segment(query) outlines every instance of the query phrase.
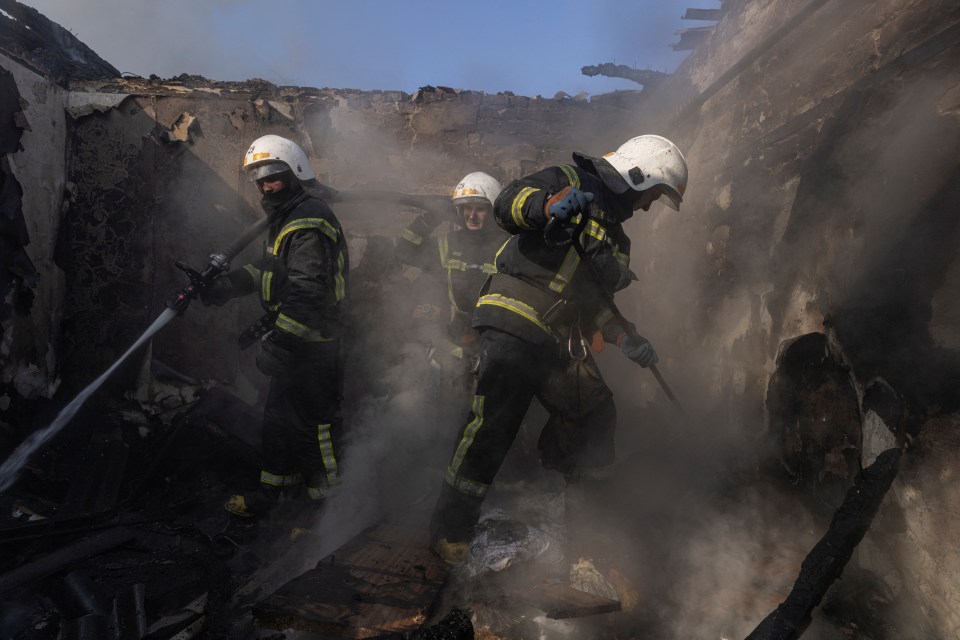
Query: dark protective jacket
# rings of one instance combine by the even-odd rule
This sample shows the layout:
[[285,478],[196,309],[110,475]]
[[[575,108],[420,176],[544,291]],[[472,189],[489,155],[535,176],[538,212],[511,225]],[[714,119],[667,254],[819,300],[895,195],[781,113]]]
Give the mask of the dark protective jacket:
[[[402,234],[397,245],[397,254],[401,262],[417,267],[430,274],[442,274],[444,279],[444,295],[450,307],[449,313],[444,312],[447,335],[446,348],[454,357],[461,358],[465,355],[463,349],[466,342],[475,340],[475,335],[471,326],[471,316],[481,289],[488,276],[497,271],[492,259],[507,237],[495,227],[474,232],[461,228],[430,238],[431,221],[421,215]],[[467,332],[473,335],[464,341]]]
[[[598,176],[572,165],[550,167],[508,184],[495,203],[494,214],[498,224],[513,235],[496,254],[496,272],[485,285],[474,312],[473,326],[479,329],[496,328],[536,344],[548,344],[566,340],[571,327],[577,326],[586,337],[600,329],[606,342],[614,342],[624,329],[614,318],[597,287],[602,286],[610,295],[626,286],[635,277],[629,270],[630,242],[620,223],[633,215],[629,207],[618,200]],[[549,245],[543,240],[547,220],[543,211],[547,198],[570,186],[595,194],[589,210],[589,219],[579,239],[592,266],[583,264],[574,246],[558,248]]]
[[271,220],[263,259],[256,264],[244,266],[245,276],[233,277],[241,292],[259,291],[262,307],[277,314],[274,330],[269,339],[279,347],[294,351],[310,344],[338,339],[341,335],[340,304],[345,298],[349,264],[347,244],[341,227],[333,212],[323,201],[307,192],[296,181],[290,188],[290,195],[283,202],[263,206]]

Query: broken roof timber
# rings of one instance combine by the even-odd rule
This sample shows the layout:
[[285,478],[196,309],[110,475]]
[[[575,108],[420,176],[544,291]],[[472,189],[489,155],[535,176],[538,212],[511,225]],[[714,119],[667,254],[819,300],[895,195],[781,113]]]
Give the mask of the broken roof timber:
[[718,21],[721,17],[723,13],[723,9],[705,9],[687,8],[685,13],[681,19],[686,20]]
[[713,26],[706,27],[697,27],[685,29],[678,29],[675,33],[681,37],[678,42],[671,45],[673,49],[678,51],[687,50],[692,50],[701,44],[713,30]]

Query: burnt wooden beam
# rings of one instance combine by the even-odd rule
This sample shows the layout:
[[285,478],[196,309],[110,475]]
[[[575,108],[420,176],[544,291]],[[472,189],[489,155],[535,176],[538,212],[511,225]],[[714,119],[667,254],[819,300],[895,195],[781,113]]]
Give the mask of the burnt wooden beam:
[[646,88],[651,88],[659,84],[670,75],[666,73],[647,69],[635,69],[626,65],[619,65],[611,63],[604,63],[599,65],[585,66],[581,68],[582,74],[590,77],[599,75],[610,77],[627,79],[642,85]]
[[802,564],[800,573],[788,597],[747,636],[746,640],[797,640],[810,624],[812,611],[821,601],[831,584],[838,579],[856,547],[867,531],[897,473],[901,454],[901,449],[889,449],[880,454],[874,463],[862,471],[834,515],[828,530],[807,556]]
[[681,37],[678,42],[671,45],[672,48],[677,51],[686,51],[695,49],[703,43],[714,28],[712,25],[707,27],[698,27],[679,29],[675,33]]
[[132,530],[125,528],[117,528],[100,533],[60,549],[8,572],[0,576],[0,595],[13,591],[70,566],[104,553],[133,539],[134,535]]
[[680,20],[687,20],[718,21],[722,16],[724,9],[709,9],[687,8]]

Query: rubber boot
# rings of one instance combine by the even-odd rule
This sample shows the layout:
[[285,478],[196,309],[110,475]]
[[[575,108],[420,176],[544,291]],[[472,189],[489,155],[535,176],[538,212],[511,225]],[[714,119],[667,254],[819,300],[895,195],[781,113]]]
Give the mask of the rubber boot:
[[456,490],[448,484],[444,483],[433,512],[430,524],[431,547],[446,562],[451,565],[463,564],[469,552],[469,543],[472,538],[474,527],[479,519],[482,498],[466,495]]

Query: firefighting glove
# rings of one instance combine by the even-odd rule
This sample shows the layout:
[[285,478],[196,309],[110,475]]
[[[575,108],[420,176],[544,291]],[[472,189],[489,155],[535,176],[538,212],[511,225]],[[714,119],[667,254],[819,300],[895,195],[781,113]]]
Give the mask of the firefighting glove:
[[232,299],[252,290],[253,286],[251,276],[245,269],[239,268],[230,271],[221,275],[201,289],[200,298],[205,306],[215,305],[220,306]]
[[594,198],[594,194],[590,192],[585,192],[573,187],[567,187],[556,194],[548,198],[545,204],[545,211],[547,214],[547,218],[556,218],[562,222],[566,222],[574,217],[579,213],[584,213],[588,210],[588,205]]
[[658,362],[659,358],[651,344],[648,340],[639,336],[624,335],[620,343],[621,348],[624,355],[637,364],[643,367],[648,367]]
[[225,277],[221,277],[216,279],[205,287],[201,289],[200,296],[202,303],[206,306],[214,305],[221,306],[234,297],[233,292],[234,287],[230,281]]
[[275,343],[269,335],[261,341],[261,349],[256,359],[257,368],[264,374],[272,377],[287,373],[292,370],[294,362],[294,356],[293,352],[283,348]]

